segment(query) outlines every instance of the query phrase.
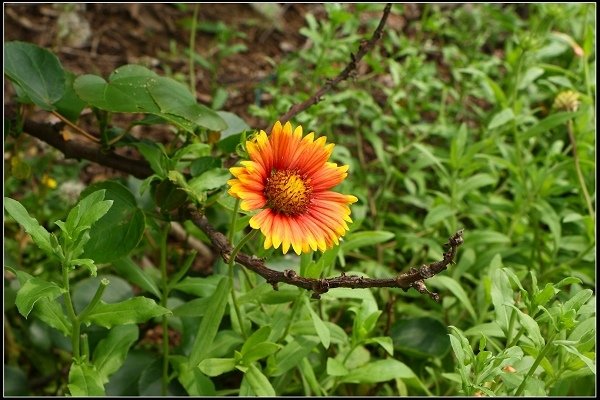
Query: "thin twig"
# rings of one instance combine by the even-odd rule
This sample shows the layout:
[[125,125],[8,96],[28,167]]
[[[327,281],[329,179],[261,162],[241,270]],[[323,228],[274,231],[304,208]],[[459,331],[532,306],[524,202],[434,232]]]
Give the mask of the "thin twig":
[[[382,37],[385,24],[390,13],[392,4],[388,2],[385,7],[380,21],[372,36],[368,41],[364,40],[362,41],[356,54],[351,54],[351,60],[344,70],[333,79],[326,82],[315,94],[305,101],[299,104],[295,104],[284,114],[278,120],[284,125],[290,119],[311,106],[319,102],[324,94],[337,86],[342,81],[347,79],[350,75],[352,71],[356,69],[357,65],[361,60],[375,45],[378,40]],[[272,126],[268,130],[270,133]]]
[[577,148],[575,136],[573,130],[573,123],[570,119],[567,123],[567,127],[569,139],[571,143],[572,148],[575,167],[579,182],[582,189],[582,193],[590,215],[593,222],[595,218],[595,214],[591,199],[586,186],[582,171],[581,170]]
[[75,124],[73,123],[65,117],[55,111],[51,111],[51,113],[73,129],[88,139],[96,143],[99,143],[100,141],[99,139],[90,134],[86,131]]
[[[454,260],[458,248],[463,242],[463,231],[459,229],[449,240],[447,244],[449,248],[444,254],[442,260],[416,268],[412,268],[406,273],[400,274],[395,277],[383,279],[375,279],[343,274],[340,276],[321,279],[308,278],[300,276],[294,271],[289,269],[282,272],[271,269],[265,266],[264,260],[241,252],[237,254],[235,260],[240,264],[260,275],[277,290],[278,283],[285,283],[313,291],[313,298],[320,298],[321,294],[325,293],[330,289],[342,287],[353,288],[388,287],[400,288],[407,290],[412,287],[421,293],[426,294],[435,300],[439,302],[439,295],[428,291],[423,281],[445,270]],[[225,261],[228,262],[233,250],[225,235],[215,229],[202,214],[192,207],[188,207],[187,212],[188,217],[208,236]]]

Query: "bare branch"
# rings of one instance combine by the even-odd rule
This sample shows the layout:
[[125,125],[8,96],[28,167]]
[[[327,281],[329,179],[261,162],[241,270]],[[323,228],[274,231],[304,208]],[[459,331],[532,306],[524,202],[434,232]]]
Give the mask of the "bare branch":
[[[411,268],[409,272],[401,274],[393,278],[381,279],[375,279],[352,275],[344,275],[330,278],[318,279],[308,278],[300,276],[293,270],[286,270],[282,272],[273,270],[265,266],[264,260],[241,252],[237,254],[236,259],[238,263],[260,275],[277,290],[278,283],[285,283],[313,291],[313,297],[318,298],[330,289],[342,287],[353,288],[388,287],[400,288],[407,290],[412,287],[422,293],[427,294],[435,300],[439,302],[439,295],[428,291],[423,281],[434,276],[447,268],[454,260],[458,248],[463,242],[463,231],[459,230],[449,240],[446,245],[450,247],[444,254],[442,260],[416,268]],[[189,206],[187,213],[190,219],[203,231],[207,234],[225,261],[228,262],[233,249],[232,245],[228,241],[225,235],[215,230],[205,217],[195,209]]]
[[92,142],[85,142],[75,139],[66,141],[60,133],[60,125],[55,125],[35,122],[30,120],[25,120],[23,128],[24,132],[41,140],[62,152],[66,158],[84,159],[121,171],[128,173],[138,178],[143,179],[153,174],[152,170],[146,161],[130,159],[114,153],[104,151],[100,145]]
[[[282,125],[298,114],[313,105],[319,102],[324,94],[337,86],[341,81],[346,80],[355,69],[360,61],[375,45],[378,40],[382,37],[385,24],[390,13],[392,4],[388,2],[385,7],[380,21],[372,36],[369,40],[362,40],[356,54],[350,54],[351,61],[342,72],[332,80],[328,80],[315,94],[305,101],[301,103],[295,104],[283,115],[279,119]],[[270,133],[272,126],[268,130]]]

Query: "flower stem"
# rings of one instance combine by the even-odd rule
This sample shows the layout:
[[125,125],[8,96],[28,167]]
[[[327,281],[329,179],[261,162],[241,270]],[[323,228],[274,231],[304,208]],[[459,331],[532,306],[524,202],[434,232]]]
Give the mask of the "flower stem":
[[240,199],[236,199],[234,207],[233,212],[231,223],[231,226],[228,235],[228,239],[230,243],[233,243],[233,239],[234,235],[236,222],[238,214],[239,205],[240,203]]
[[196,81],[194,64],[195,46],[197,19],[199,5],[195,4],[191,23],[190,32],[189,62],[189,68],[190,88],[191,92],[196,96]]
[[69,270],[68,263],[64,263],[62,267],[63,282],[63,286],[65,290],[65,303],[67,311],[68,316],[72,324],[71,338],[72,346],[73,358],[78,360],[80,356],[80,323],[75,312],[70,292],[69,275]]
[[527,381],[535,371],[549,350],[556,335],[555,331],[548,340],[546,344],[542,349],[527,373],[522,382],[515,392],[514,396],[520,396],[524,389]]
[[109,284],[109,280],[105,278],[101,280],[99,285],[94,296],[90,302],[86,307],[77,317],[78,321],[83,321],[89,314],[93,310],[100,300],[104,291]]
[[232,251],[229,260],[229,275],[232,282],[232,300],[240,328],[242,334],[244,338],[248,338],[247,337],[241,316],[241,313],[235,292],[234,277],[233,271],[235,264],[235,260],[237,255],[247,242],[251,240],[255,235],[259,231],[254,229],[246,235],[238,244]]
[[567,127],[569,139],[571,143],[572,148],[575,167],[580,185],[581,187],[584,200],[588,208],[589,214],[593,221],[595,220],[593,207],[591,199],[587,189],[581,168],[577,151],[576,139],[573,130],[573,123],[570,119],[567,123]]
[[[160,300],[161,306],[167,308],[167,301],[169,293],[169,285],[167,271],[167,245],[168,235],[171,226],[169,222],[167,222],[162,229],[160,239],[159,237],[160,255],[160,265],[162,289],[162,295]],[[163,361],[161,393],[163,397],[167,395],[168,379],[168,367],[169,347],[168,324],[167,316],[163,315],[162,318],[162,327],[163,335],[162,339]]]

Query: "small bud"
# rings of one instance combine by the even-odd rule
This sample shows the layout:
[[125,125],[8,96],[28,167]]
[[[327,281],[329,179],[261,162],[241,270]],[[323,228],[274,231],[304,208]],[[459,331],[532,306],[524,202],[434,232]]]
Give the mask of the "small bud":
[[513,366],[509,365],[507,365],[501,369],[503,370],[503,371],[508,373],[512,373],[516,372],[516,370]]
[[556,96],[553,107],[558,110],[567,111],[577,111],[580,104],[579,99],[579,93],[569,90],[560,93]]

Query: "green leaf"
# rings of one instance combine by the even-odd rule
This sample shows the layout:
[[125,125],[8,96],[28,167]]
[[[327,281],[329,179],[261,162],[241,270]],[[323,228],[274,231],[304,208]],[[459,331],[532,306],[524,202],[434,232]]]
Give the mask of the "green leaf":
[[325,324],[316,312],[312,308],[309,301],[308,297],[304,296],[303,298],[307,309],[310,315],[315,329],[319,338],[325,349],[329,348],[331,338],[329,330]]
[[167,309],[157,304],[154,300],[144,297],[139,296],[134,298],[117,303],[107,304],[101,300],[82,322],[88,322],[111,329],[112,326],[146,322],[151,318],[172,313]]
[[253,347],[248,349],[243,354],[243,363],[246,365],[253,363],[253,362],[264,358],[278,351],[282,347],[278,344],[270,342],[261,342]]
[[569,345],[558,343],[558,345],[562,346],[566,351],[574,355],[582,361],[595,376],[596,374],[596,367],[594,361],[584,355],[574,347],[571,345]]
[[244,377],[247,381],[255,395],[258,396],[268,396],[272,397],[277,395],[274,389],[267,378],[254,363],[249,366],[248,370],[245,374]]
[[162,77],[148,81],[148,91],[160,109],[161,116],[169,116],[174,115],[192,123],[193,127],[198,126],[216,131],[220,131],[224,130],[228,127],[226,122],[214,111],[204,106],[197,103],[195,98],[190,92],[186,86],[170,78]]
[[93,358],[93,362],[104,383],[108,382],[108,377],[117,371],[123,364],[131,347],[137,340],[139,336],[139,329],[135,324],[117,326],[110,330],[107,337],[101,340],[97,345],[94,351]]
[[259,344],[266,341],[269,337],[271,333],[271,326],[263,326],[256,331],[249,337],[246,340],[240,352],[243,355]]
[[343,363],[333,358],[329,357],[327,359],[326,369],[327,375],[332,376],[344,376],[348,374],[349,372],[347,368],[343,365]]
[[458,184],[458,198],[462,198],[467,195],[475,191],[479,188],[484,186],[493,185],[497,183],[497,178],[489,174],[484,173],[480,173],[474,175],[463,181]]
[[448,276],[438,275],[429,279],[427,283],[436,288],[443,288],[449,290],[460,302],[468,312],[475,322],[477,318],[475,311],[467,294],[459,282]]
[[[71,230],[80,229],[88,229],[96,222],[106,214],[114,202],[110,200],[103,201],[106,195],[106,190],[101,189],[94,192],[86,191],[81,195],[86,197],[83,197],[69,214],[67,221],[67,225]],[[76,216],[72,217],[72,213],[77,209]],[[68,222],[74,218],[74,222]]]
[[347,236],[342,243],[341,246],[342,251],[347,252],[361,247],[370,246],[390,240],[395,236],[394,233],[385,231],[361,231],[363,232],[352,233]]
[[17,201],[7,197],[4,197],[4,206],[9,215],[15,219],[25,230],[29,234],[30,234],[35,244],[41,249],[49,255],[54,254],[54,250],[51,244],[50,237],[50,233],[38,223],[36,219],[31,217],[25,208]]
[[545,341],[541,334],[540,329],[537,322],[530,316],[526,314],[513,305],[511,303],[510,306],[516,311],[519,318],[521,325],[526,329],[528,333],[527,337],[533,341],[536,346],[540,349],[545,345]]
[[224,120],[227,125],[227,129],[221,131],[221,141],[225,138],[242,132],[251,129],[246,123],[245,121],[235,114],[230,112],[224,111],[217,111],[217,114]]
[[559,112],[553,113],[547,117],[537,123],[525,131],[519,134],[522,140],[526,140],[532,137],[534,137],[546,132],[548,132],[555,127],[563,125],[569,120],[573,119],[577,117],[583,113],[583,110],[578,112]]
[[171,360],[177,373],[178,380],[190,396],[216,396],[215,386],[211,379],[201,372],[200,369],[195,366],[191,366],[188,359],[181,356],[172,356]]
[[173,285],[171,289],[177,290],[202,298],[212,296],[222,279],[226,279],[221,275],[212,275],[204,278],[196,277],[187,277]]
[[217,376],[230,371],[234,370],[236,365],[236,360],[233,358],[207,358],[200,362],[198,366],[201,371],[208,376],[211,377]]
[[46,299],[53,300],[62,294],[64,291],[61,287],[54,283],[40,278],[32,278],[27,280],[17,293],[15,303],[22,316],[27,317],[37,302],[42,299]]
[[509,324],[509,315],[505,306],[514,304],[513,296],[513,292],[506,274],[500,269],[493,271],[491,292],[492,302],[494,305],[494,309],[496,316],[496,320],[504,332],[507,332]]
[[196,177],[209,170],[217,168],[221,168],[222,164],[221,159],[209,156],[200,157],[193,161],[190,166],[190,171],[192,176]]
[[97,222],[93,226],[89,233],[90,237],[84,249],[83,257],[92,259],[97,263],[108,263],[123,257],[130,253],[138,244],[142,237],[145,227],[145,217],[143,211],[138,208],[134,197],[128,189],[115,181],[105,181],[89,186],[82,195],[101,189],[106,189],[105,200],[112,200],[113,204],[109,211]]
[[227,169],[221,168],[215,168],[205,172],[189,181],[188,184],[191,190],[195,193],[199,193],[218,188],[226,184],[229,179],[231,179],[231,174]]
[[119,259],[112,262],[113,267],[117,271],[119,275],[125,278],[130,282],[151,293],[160,299],[161,295],[161,292],[154,280],[139,266],[132,261],[130,257],[126,257]]
[[578,292],[570,298],[564,303],[563,308],[565,311],[572,310],[578,311],[592,296],[594,292],[590,289],[585,289]]
[[86,364],[78,364],[74,362],[71,366],[69,373],[68,386],[71,396],[77,397],[82,396],[104,396],[105,393],[102,381],[100,375],[94,366]]
[[268,367],[269,376],[275,377],[282,375],[293,368],[297,367],[301,360],[314,350],[319,341],[310,337],[298,336],[291,341],[278,352],[276,353],[274,358],[269,358]]
[[28,384],[27,377],[24,372],[20,368],[16,366],[11,366],[4,363],[4,390],[3,394],[7,397],[26,396],[30,396],[30,385]]
[[366,343],[376,343],[380,345],[390,356],[393,356],[394,348],[394,346],[392,338],[387,336],[384,336],[380,337],[373,337],[366,340]]
[[36,302],[33,312],[35,316],[48,325],[58,330],[66,336],[70,336],[72,332],[72,326],[71,322],[67,317],[60,303],[48,298],[42,298]]
[[158,143],[146,141],[138,141],[132,144],[134,145],[150,165],[151,169],[161,178],[166,178],[167,172],[167,156],[164,147],[161,143]]
[[361,367],[352,370],[346,375],[341,378],[341,382],[356,383],[372,383],[385,382],[396,378],[405,379],[415,378],[414,372],[405,364],[395,359],[386,359],[371,362]]
[[437,357],[442,358],[449,350],[450,344],[446,327],[436,319],[428,317],[420,317],[418,318],[401,319],[395,322],[392,326],[390,335],[393,341],[394,348],[403,353],[421,358],[426,357]]
[[188,301],[173,309],[173,315],[179,317],[200,317],[204,316],[207,308],[211,301],[209,297],[194,299]]
[[506,108],[501,111],[494,115],[494,116],[488,125],[487,129],[494,129],[499,127],[515,119],[514,111],[510,108]]
[[208,354],[223,317],[231,289],[231,281],[227,277],[220,280],[215,291],[211,297],[211,301],[201,322],[192,347],[189,360],[190,365],[197,366]]
[[445,204],[441,204],[429,210],[429,211],[423,222],[424,227],[429,227],[433,226],[439,222],[446,220],[456,214],[456,212],[453,208]]
[[54,104],[63,97],[65,90],[65,73],[58,59],[54,54],[47,50],[30,43],[14,41],[5,43],[4,50],[4,71],[8,78],[22,89],[29,99],[36,105],[45,110],[55,110]]
[[73,122],[77,121],[82,111],[87,104],[79,98],[74,90],[73,86],[76,75],[69,71],[65,71],[65,94],[54,104],[57,112]]

